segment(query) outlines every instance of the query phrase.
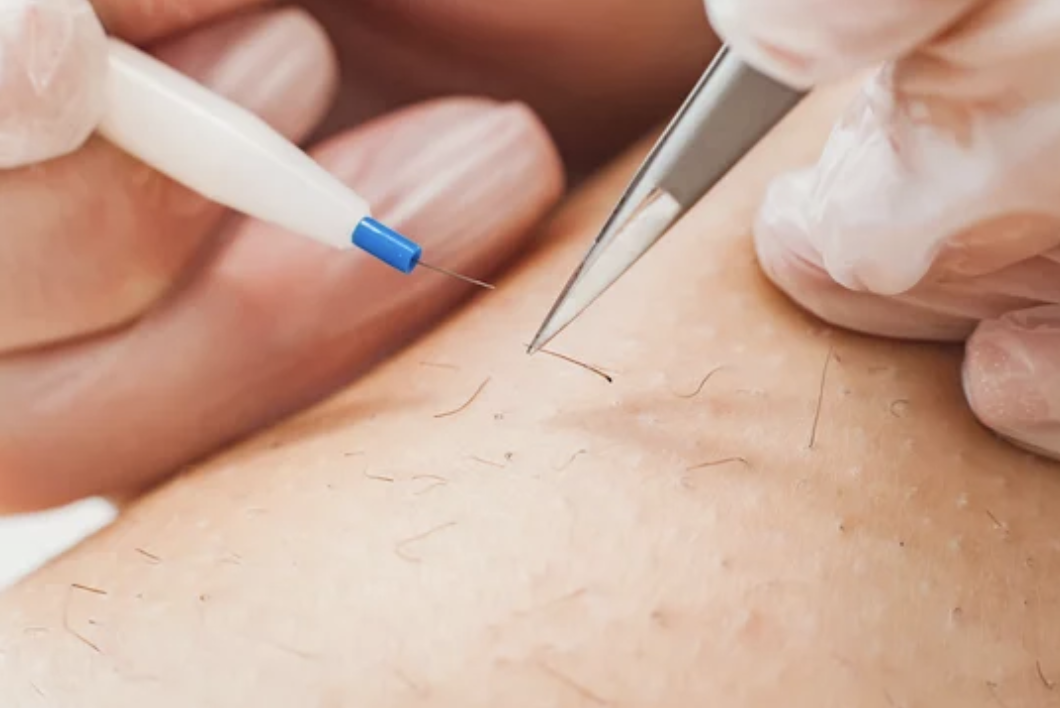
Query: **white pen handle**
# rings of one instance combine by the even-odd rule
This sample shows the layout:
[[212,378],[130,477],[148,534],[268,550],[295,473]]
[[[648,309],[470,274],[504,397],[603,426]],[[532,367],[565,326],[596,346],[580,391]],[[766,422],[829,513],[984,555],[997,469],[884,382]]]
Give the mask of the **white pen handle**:
[[111,39],[106,111],[97,131],[107,140],[186,187],[222,205],[339,248],[350,248],[351,234],[361,220],[369,215],[369,204],[254,114],[219,96],[160,61],[119,40]]

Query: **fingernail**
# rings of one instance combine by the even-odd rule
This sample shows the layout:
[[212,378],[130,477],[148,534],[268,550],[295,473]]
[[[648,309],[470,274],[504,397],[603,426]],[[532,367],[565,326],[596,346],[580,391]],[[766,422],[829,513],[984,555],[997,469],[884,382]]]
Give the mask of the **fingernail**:
[[497,104],[481,101],[470,101],[446,105],[425,106],[388,119],[372,140],[361,139],[364,149],[352,151],[330,166],[362,192],[372,202],[379,217],[412,237],[431,242],[433,258],[460,251],[463,247],[485,237],[498,238],[525,230],[563,192],[562,167],[557,153],[544,128],[531,111],[521,104]]
[[296,140],[307,135],[326,112],[335,84],[337,71],[330,45],[324,32],[311,16],[296,7],[233,20],[198,32],[161,48],[156,52],[159,57],[211,89],[259,115],[286,136]]
[[1060,311],[1047,307],[982,323],[968,342],[962,376],[965,395],[973,411],[982,423],[1015,443],[1038,452],[1048,452],[1055,457],[1060,451],[1060,356]]

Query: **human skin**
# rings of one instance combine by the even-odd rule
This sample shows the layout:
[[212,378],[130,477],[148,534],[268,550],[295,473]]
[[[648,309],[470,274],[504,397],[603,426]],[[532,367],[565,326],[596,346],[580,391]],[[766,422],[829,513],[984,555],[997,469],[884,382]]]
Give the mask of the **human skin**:
[[[71,155],[0,174],[0,514],[50,508],[92,495],[123,493],[157,483],[182,467],[317,401],[355,379],[374,360],[433,323],[474,288],[422,270],[404,279],[380,277],[369,256],[355,251],[342,256],[266,224],[225,212],[96,137]],[[676,108],[717,47],[700,0],[538,0],[439,0],[413,3],[372,0],[308,0],[280,5],[262,0],[92,0],[107,32],[135,44],[217,93],[255,113],[364,195],[376,215],[423,246],[426,262],[488,280],[553,209],[568,183],[595,169]],[[68,10],[86,0],[13,0],[0,4],[0,14],[25,41],[4,49],[0,72],[0,154],[6,133],[25,159],[24,126],[48,124],[65,149],[86,125],[67,124],[63,86],[93,98],[89,85],[103,58],[85,60],[88,46],[103,52],[101,27],[84,20],[72,38]],[[52,90],[39,93],[40,76],[53,77]],[[412,299],[432,306],[405,308]]]
[[607,369],[614,383],[553,356],[528,357],[522,349],[642,154],[643,146],[582,190],[549,224],[534,251],[491,292],[335,398],[183,474],[126,510],[115,525],[0,597],[0,706],[178,706],[536,706],[974,708],[1055,705],[1060,691],[1060,529],[1058,468],[994,438],[977,424],[961,400],[958,351],[943,346],[894,343],[836,331],[797,310],[760,273],[748,232],[755,207],[770,176],[813,158],[842,96],[815,95],[683,222],[668,239],[553,345],[555,350]]

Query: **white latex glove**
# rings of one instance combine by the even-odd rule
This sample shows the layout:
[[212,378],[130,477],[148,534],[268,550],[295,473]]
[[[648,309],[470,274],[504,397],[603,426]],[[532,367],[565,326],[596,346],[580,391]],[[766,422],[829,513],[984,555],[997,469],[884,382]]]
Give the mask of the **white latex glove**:
[[0,169],[19,167],[64,155],[79,148],[98,124],[102,114],[107,45],[103,28],[88,0],[0,0]]
[[879,67],[834,130],[817,166],[778,178],[769,191],[756,226],[757,251],[767,274],[786,292],[816,314],[836,324],[864,332],[917,339],[967,341],[964,374],[965,395],[980,421],[1021,445],[1055,457],[1060,451],[1060,108],[1060,1],[1044,0],[706,0],[716,30],[750,63],[782,80],[804,87]]

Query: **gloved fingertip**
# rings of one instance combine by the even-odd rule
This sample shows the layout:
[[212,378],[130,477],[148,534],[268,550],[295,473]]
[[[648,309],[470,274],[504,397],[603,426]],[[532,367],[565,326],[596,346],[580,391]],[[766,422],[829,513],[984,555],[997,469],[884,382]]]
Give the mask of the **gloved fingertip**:
[[107,54],[107,44],[103,27],[87,0],[57,0],[43,4],[32,0],[9,0],[0,13],[0,103],[4,109],[0,114],[0,170],[20,167],[61,156],[77,149],[95,129],[103,113]]
[[[936,169],[908,170],[908,160],[924,162],[924,155],[932,155],[934,135],[903,123],[886,69],[869,76],[834,126],[802,193],[799,207],[804,213],[805,228],[827,274],[846,289],[884,296],[899,296],[916,286],[930,270],[940,245],[949,232],[936,214],[948,207],[946,191],[939,186],[947,178]],[[774,206],[767,203],[765,212]]]
[[981,0],[893,0],[886,2],[871,0],[705,0],[709,18],[717,33],[752,65],[779,80],[801,88],[843,78],[863,69],[904,56],[939,32],[943,31]]
[[821,71],[817,61],[812,57],[780,43],[767,41],[755,36],[751,21],[743,5],[733,0],[706,0],[707,13],[712,26],[719,36],[746,62],[761,72],[794,88],[805,90],[811,88]]
[[840,327],[869,334],[936,341],[963,341],[972,326],[966,319],[872,293],[851,290],[838,283],[826,269],[815,239],[811,221],[806,215],[808,202],[807,193],[813,178],[812,170],[803,170],[781,176],[772,183],[757,217],[753,231],[757,259],[768,278],[786,294],[808,311],[827,322]]
[[967,342],[962,374],[964,394],[973,412],[980,422],[1014,444],[1037,453],[1060,459],[1060,309],[1051,306],[982,322]]

